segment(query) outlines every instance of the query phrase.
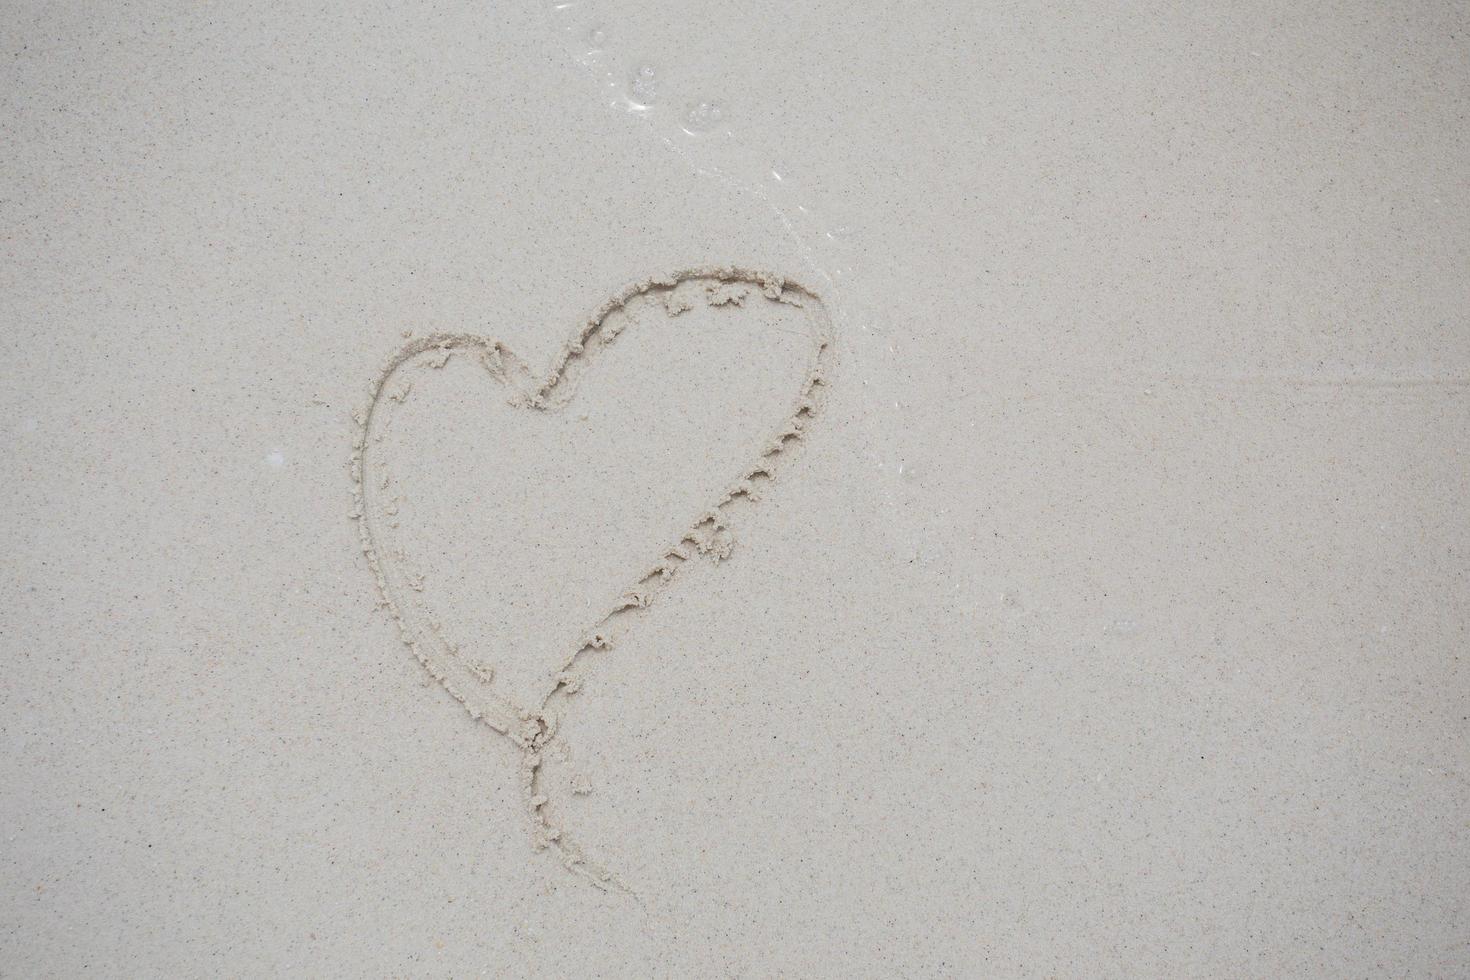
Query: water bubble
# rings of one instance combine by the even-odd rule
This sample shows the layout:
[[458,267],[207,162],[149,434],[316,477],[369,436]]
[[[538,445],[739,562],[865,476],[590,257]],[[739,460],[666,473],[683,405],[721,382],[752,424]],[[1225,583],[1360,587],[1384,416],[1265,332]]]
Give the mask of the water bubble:
[[273,468],[279,468],[284,466],[285,462],[285,457],[283,452],[279,449],[274,449],[265,457],[265,461]]
[[650,65],[644,64],[634,70],[629,83],[629,99],[636,105],[645,107],[653,104],[657,97],[656,70]]
[[723,109],[717,102],[703,101],[691,107],[686,111],[683,125],[683,129],[692,135],[698,135],[710,132],[717,128],[723,120]]
[[606,31],[598,27],[594,27],[589,30],[585,36],[586,45],[592,50],[599,50],[603,48],[607,39]]

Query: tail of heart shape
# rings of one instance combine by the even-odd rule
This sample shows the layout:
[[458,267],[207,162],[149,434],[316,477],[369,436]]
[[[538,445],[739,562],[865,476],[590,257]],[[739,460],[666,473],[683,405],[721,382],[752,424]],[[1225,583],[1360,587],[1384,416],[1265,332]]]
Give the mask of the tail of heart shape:
[[[632,284],[608,300],[579,327],[539,378],[497,340],[467,333],[437,333],[412,340],[391,356],[370,385],[367,408],[354,416],[358,425],[351,458],[354,504],[362,551],[402,639],[429,673],[476,719],[512,742],[522,752],[521,781],[537,850],[555,848],[566,866],[599,887],[632,892],[610,872],[593,860],[549,817],[540,784],[543,753],[557,750],[557,710],[581,686],[577,668],[583,659],[611,647],[618,629],[648,608],[685,563],[703,556],[717,561],[729,556],[733,543],[729,524],[738,511],[753,505],[793,443],[802,438],[818,410],[831,361],[831,323],[822,300],[806,287],[778,275],[732,267],[695,269]],[[474,357],[495,380],[511,390],[511,403],[535,412],[555,409],[567,403],[580,373],[622,329],[608,318],[638,297],[657,298],[672,317],[703,301],[712,305],[743,304],[748,298],[802,308],[811,342],[809,366],[791,405],[757,457],[736,474],[726,491],[628,587],[619,600],[592,626],[546,683],[545,692],[536,703],[518,704],[495,683],[494,665],[463,655],[419,596],[423,587],[392,543],[397,510],[391,490],[392,477],[379,450],[395,405],[403,401],[412,383],[406,372],[412,366],[442,367],[453,356]]]

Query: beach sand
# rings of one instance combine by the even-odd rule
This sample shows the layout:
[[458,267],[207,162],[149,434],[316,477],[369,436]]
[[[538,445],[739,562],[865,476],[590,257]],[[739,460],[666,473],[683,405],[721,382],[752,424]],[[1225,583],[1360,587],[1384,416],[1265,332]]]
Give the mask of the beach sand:
[[1470,66],[1464,5],[711,3],[576,2],[551,4],[7,6],[0,75],[3,496],[0,973],[6,976],[1464,976],[1470,973],[1470,665]]

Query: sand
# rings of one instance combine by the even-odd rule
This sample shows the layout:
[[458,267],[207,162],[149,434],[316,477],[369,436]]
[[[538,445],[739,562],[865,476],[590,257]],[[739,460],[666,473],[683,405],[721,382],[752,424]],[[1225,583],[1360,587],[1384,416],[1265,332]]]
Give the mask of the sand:
[[578,3],[80,8],[10,3],[0,84],[5,554],[0,973],[7,976],[1465,976],[1469,971],[1470,321],[1470,15],[1458,5],[1120,5]]

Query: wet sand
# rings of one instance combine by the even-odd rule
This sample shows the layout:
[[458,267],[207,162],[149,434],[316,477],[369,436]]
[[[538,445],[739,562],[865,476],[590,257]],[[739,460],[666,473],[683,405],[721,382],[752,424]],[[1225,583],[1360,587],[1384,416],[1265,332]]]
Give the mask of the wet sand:
[[1470,394],[1465,12],[1449,4],[1311,9],[831,4],[800,8],[578,3],[508,9],[15,8],[2,85],[5,375],[4,768],[0,973],[20,975],[963,976],[1458,976],[1470,970],[1466,668]]

